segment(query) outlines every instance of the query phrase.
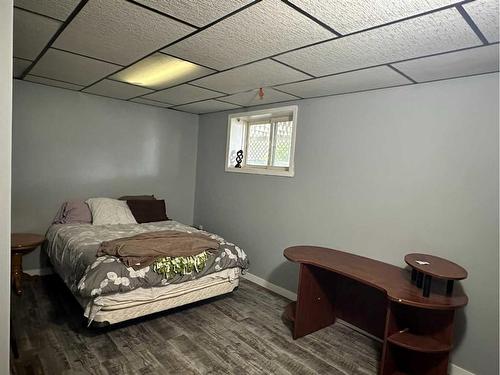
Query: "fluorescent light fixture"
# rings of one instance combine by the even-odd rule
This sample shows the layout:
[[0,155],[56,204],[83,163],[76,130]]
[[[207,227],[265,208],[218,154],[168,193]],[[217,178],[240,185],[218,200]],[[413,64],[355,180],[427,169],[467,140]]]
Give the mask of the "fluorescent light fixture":
[[160,53],[155,54],[142,60],[131,66],[113,75],[111,78],[117,80],[128,83],[153,89],[162,89],[194,79],[215,72],[212,70],[190,62]]

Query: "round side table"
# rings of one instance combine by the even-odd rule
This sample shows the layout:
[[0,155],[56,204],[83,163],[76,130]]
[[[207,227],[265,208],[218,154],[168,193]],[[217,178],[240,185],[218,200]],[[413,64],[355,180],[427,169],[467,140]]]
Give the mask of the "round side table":
[[413,253],[405,256],[405,261],[412,269],[412,282],[416,282],[417,287],[422,288],[423,286],[423,297],[429,297],[430,293],[432,278],[435,277],[435,278],[447,280],[446,291],[446,295],[452,295],[454,283],[455,280],[461,280],[467,278],[467,271],[462,267],[457,264],[442,258],[427,254]]
[[42,245],[45,240],[44,236],[36,234],[26,233],[13,233],[11,236],[11,276],[15,291],[18,295],[22,294],[22,287],[21,282],[23,274],[22,263],[22,256],[29,253],[34,250],[39,246]]

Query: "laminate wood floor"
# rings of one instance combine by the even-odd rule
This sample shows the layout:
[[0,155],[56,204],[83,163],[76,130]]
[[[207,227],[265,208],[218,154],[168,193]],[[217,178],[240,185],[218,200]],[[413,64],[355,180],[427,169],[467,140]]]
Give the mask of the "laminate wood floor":
[[11,354],[11,374],[18,374],[213,374],[376,374],[380,352],[379,343],[339,323],[297,340],[293,341],[289,328],[283,323],[281,315],[288,300],[248,281],[242,280],[239,289],[229,295],[217,297],[207,301],[99,330],[85,328],[82,316],[82,309],[57,276],[32,277],[24,283],[24,294],[20,297],[12,295],[12,311],[20,358],[15,360]]

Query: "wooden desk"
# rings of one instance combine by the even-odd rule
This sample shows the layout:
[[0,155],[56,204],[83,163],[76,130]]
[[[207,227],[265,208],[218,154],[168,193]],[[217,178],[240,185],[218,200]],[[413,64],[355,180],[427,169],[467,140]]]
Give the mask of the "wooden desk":
[[449,296],[435,282],[428,298],[422,295],[422,289],[411,283],[410,271],[382,262],[332,249],[310,246],[296,246],[285,249],[284,256],[289,260],[300,264],[300,272],[297,299],[285,309],[285,316],[293,322],[293,337],[296,339],[330,325],[334,323],[337,317],[383,340],[383,349],[379,374],[386,375],[406,374],[421,375],[447,375],[449,355],[452,348],[454,311],[467,304],[468,299],[459,284]]

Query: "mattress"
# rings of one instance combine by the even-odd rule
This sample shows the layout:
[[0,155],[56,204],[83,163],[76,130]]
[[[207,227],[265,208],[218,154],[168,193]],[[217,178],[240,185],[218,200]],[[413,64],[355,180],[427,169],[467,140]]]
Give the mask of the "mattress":
[[[155,222],[156,223],[103,225],[77,224],[54,225],[48,230],[45,248],[55,271],[59,274],[76,298],[84,308],[84,315],[91,321],[115,323],[230,292],[238,285],[238,280],[241,270],[248,268],[248,258],[242,249],[215,234],[198,230],[192,227],[173,221]],[[184,274],[164,275],[154,272],[153,267],[146,267],[136,270],[123,264],[118,258],[108,255],[96,257],[97,250],[101,242],[153,231],[173,230],[191,233],[202,233],[219,242],[219,248],[210,253],[204,268]]]
[[[161,287],[191,281],[223,270],[237,267],[241,269],[248,269],[248,259],[244,251],[237,246],[212,233],[201,231],[189,226],[173,221],[155,222],[156,223],[104,225],[77,224],[53,225],[47,232],[47,242],[45,249],[55,270],[65,282],[74,295],[84,298],[89,298],[129,292],[141,288]],[[107,255],[96,257],[97,250],[102,242],[120,238],[129,237],[137,234],[165,230],[171,230],[189,233],[201,233],[219,242],[219,248],[210,252],[203,269],[183,274],[165,275],[155,272],[151,265],[137,270],[124,264],[116,257]]]
[[234,268],[205,276],[199,279],[169,286],[148,289],[140,288],[127,293],[106,296],[87,301],[77,298],[85,310],[84,315],[88,318],[89,324],[93,321],[100,323],[113,324],[170,309],[231,292],[239,285],[240,268]]

